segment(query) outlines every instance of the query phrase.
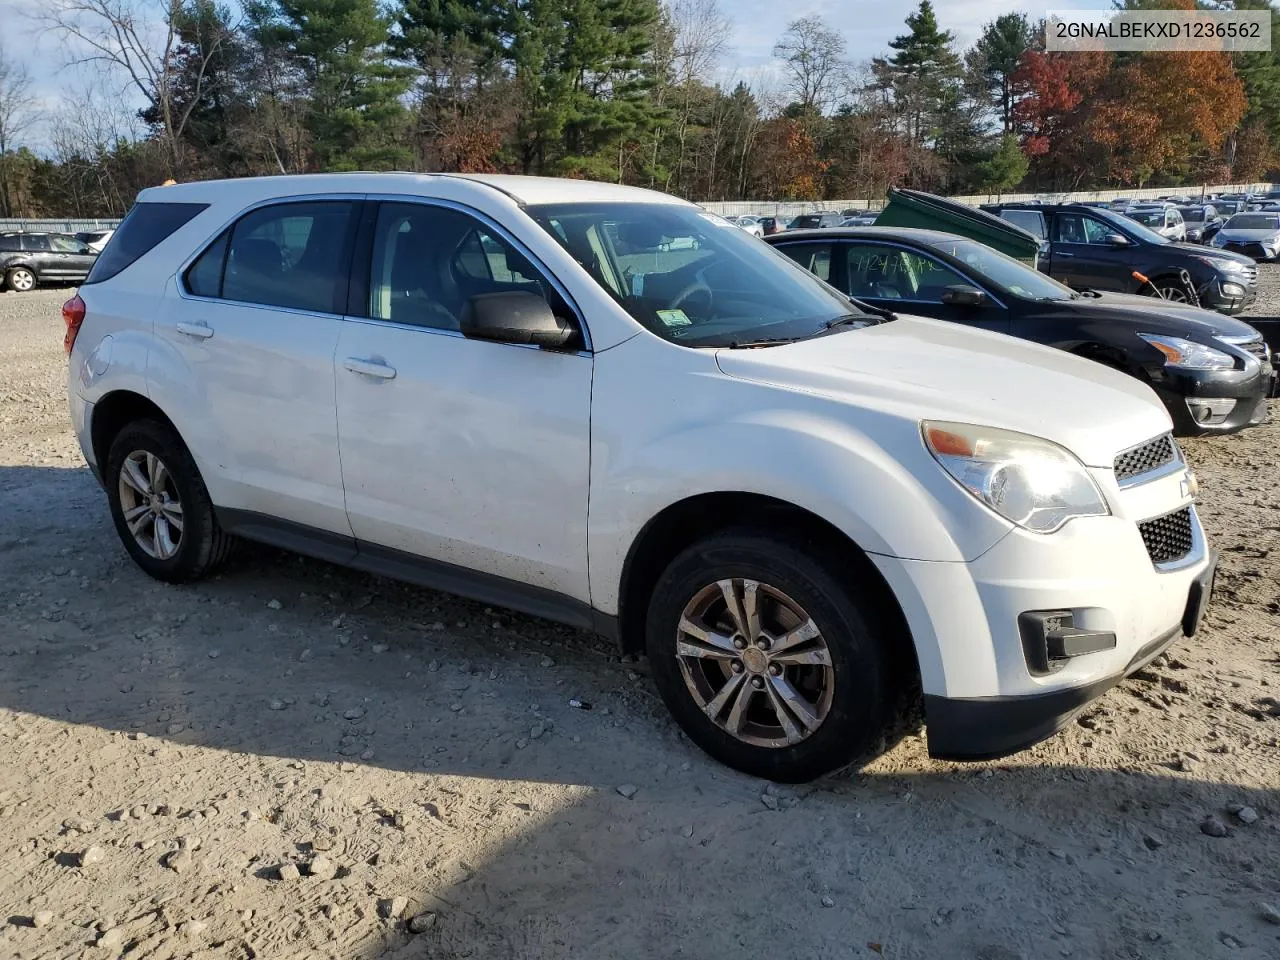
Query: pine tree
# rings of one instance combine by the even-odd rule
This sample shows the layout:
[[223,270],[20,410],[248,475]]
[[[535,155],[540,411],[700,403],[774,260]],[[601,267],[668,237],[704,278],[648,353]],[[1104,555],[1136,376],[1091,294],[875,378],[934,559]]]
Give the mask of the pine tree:
[[892,39],[889,46],[896,52],[890,57],[873,59],[873,69],[881,86],[891,90],[898,111],[905,121],[907,134],[915,143],[922,144],[935,139],[938,114],[945,108],[949,89],[959,83],[960,61],[952,46],[954,38],[951,32],[940,30],[931,1],[922,0],[917,10],[905,19],[910,32]]
[[373,168],[384,169],[407,165],[410,157],[399,136],[406,113],[400,99],[409,86],[408,73],[390,63],[385,49],[390,21],[379,12],[375,0],[276,0],[282,35],[302,75],[310,97],[305,122],[310,137],[315,166],[323,170]]
[[970,67],[981,75],[1001,122],[1002,132],[1006,134],[1012,132],[1012,113],[1015,100],[1012,78],[1017,70],[1023,55],[1032,46],[1035,31],[1025,14],[1014,12],[1003,15],[988,23],[967,57]]
[[1016,186],[1026,177],[1029,169],[1029,160],[1020,147],[1017,138],[1011,134],[1005,134],[1001,139],[999,146],[989,159],[978,165],[978,172],[982,187],[999,193]]

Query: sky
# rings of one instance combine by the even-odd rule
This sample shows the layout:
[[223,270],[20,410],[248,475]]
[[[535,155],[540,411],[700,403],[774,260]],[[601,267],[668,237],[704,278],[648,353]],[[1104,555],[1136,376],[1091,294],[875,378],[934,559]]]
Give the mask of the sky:
[[[918,0],[800,0],[788,4],[773,0],[719,0],[733,26],[719,72],[724,80],[746,79],[749,83],[776,84],[780,66],[772,59],[771,50],[791,20],[817,14],[846,37],[849,59],[857,64],[885,52],[890,39],[906,31],[905,17],[916,8]],[[0,46],[7,58],[26,64],[44,117],[69,98],[83,98],[89,90],[124,109],[132,95],[120,78],[106,81],[81,69],[66,67],[70,55],[32,20],[31,13],[41,8],[43,0],[0,0]],[[973,43],[985,23],[1014,8],[1038,20],[1048,9],[1106,9],[1110,0],[1014,0],[1007,6],[999,0],[933,0],[941,27],[954,33],[961,50]],[[38,122],[26,136],[34,150],[43,150],[48,144],[47,124]]]

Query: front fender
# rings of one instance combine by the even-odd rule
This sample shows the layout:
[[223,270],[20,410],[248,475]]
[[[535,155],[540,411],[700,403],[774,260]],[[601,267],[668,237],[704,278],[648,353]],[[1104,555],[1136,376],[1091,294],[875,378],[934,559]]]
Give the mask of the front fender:
[[646,371],[648,346],[622,356],[625,346],[598,355],[593,401],[593,431],[588,548],[593,606],[606,613],[617,614],[624,560],[646,524],[666,508],[694,496],[712,493],[751,493],[784,501],[823,518],[868,553],[926,561],[966,561],[982,554],[1009,532],[1012,525],[982,508],[941,470],[924,447],[917,423],[875,411],[854,409],[837,401],[724,376],[709,355],[662,345],[694,357],[694,370],[680,375],[669,400],[652,394],[657,371]]

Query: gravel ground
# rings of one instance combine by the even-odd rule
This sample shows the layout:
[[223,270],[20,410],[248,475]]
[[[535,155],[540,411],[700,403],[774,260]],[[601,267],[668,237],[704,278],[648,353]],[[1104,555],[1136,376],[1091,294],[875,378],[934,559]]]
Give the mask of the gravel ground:
[[[125,556],[67,425],[58,290],[0,298],[0,957],[374,957],[581,958],[860,957],[979,960],[1059,958],[1278,958],[1280,951],[1280,586],[1280,427],[1276,400],[1270,424],[1239,436],[1185,444],[1202,480],[1204,521],[1223,556],[1218,592],[1201,635],[1103,698],[1050,742],[995,765],[932,762],[915,736],[854,775],[796,789],[780,788],[719,768],[690,745],[668,719],[641,663],[622,662],[608,645],[574,631],[266,549],[247,549],[221,577],[182,589],[151,582]],[[1280,267],[1263,267],[1269,296],[1254,312],[1280,314]]]

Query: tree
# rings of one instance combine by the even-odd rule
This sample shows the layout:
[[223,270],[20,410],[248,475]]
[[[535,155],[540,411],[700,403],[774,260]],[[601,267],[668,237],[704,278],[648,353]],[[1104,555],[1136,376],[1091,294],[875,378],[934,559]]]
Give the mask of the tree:
[[[205,75],[210,61],[219,51],[225,34],[199,40],[180,70],[180,27],[184,22],[197,31],[209,20],[198,15],[191,17],[183,0],[49,0],[37,18],[62,39],[68,50],[83,50],[82,54],[72,56],[71,63],[95,63],[123,73],[144,100],[168,152],[169,173],[181,177],[185,163],[183,139],[191,113],[200,102]],[[180,85],[186,83],[186,104],[178,104]]]
[[1243,87],[1232,65],[1229,53],[1194,51],[1144,54],[1117,70],[1110,84],[1109,96],[1102,98],[1093,111],[1090,126],[1091,137],[1111,151],[1110,174],[1122,182],[1138,182],[1180,160],[1192,157],[1201,149],[1216,151],[1240,122],[1247,108]]
[[391,21],[380,13],[375,0],[276,0],[279,35],[302,75],[308,100],[304,123],[310,136],[314,167],[323,170],[372,168],[379,169],[407,166],[409,156],[399,136],[406,113],[400,99],[411,82],[406,71],[389,63],[385,46]]
[[990,158],[979,165],[979,174],[981,186],[998,194],[1021,183],[1028,173],[1030,164],[1028,158],[1023,152],[1016,137],[1011,134],[1004,134],[997,149]]
[[1002,15],[988,23],[967,57],[971,67],[981,76],[1001,122],[1002,133],[1007,134],[1013,132],[1013,109],[1015,102],[1014,76],[1025,53],[1031,48],[1036,32],[1026,15],[1019,11]]
[[511,67],[522,100],[516,128],[521,170],[527,173],[551,173],[619,179],[625,177],[625,169],[639,164],[641,141],[646,142],[663,112],[650,95],[659,81],[649,55],[659,14],[658,0],[518,0],[511,26]]
[[4,50],[0,47],[0,216],[13,217],[13,195],[18,168],[23,165],[19,158],[9,156],[17,148],[17,139],[34,121],[34,98],[31,92],[31,80],[25,68],[9,59]]
[[807,16],[791,22],[782,38],[773,48],[773,56],[784,61],[789,77],[789,88],[795,100],[804,112],[821,114],[833,100],[845,67],[844,57],[846,45],[843,35],[830,28],[819,16]]
[[894,105],[905,126],[905,132],[912,142],[923,145],[936,137],[936,122],[948,90],[959,82],[960,60],[952,48],[953,34],[940,29],[930,0],[922,0],[917,10],[905,19],[910,32],[892,39],[890,46],[895,52],[891,57],[873,59],[873,69],[881,86],[891,92]]

